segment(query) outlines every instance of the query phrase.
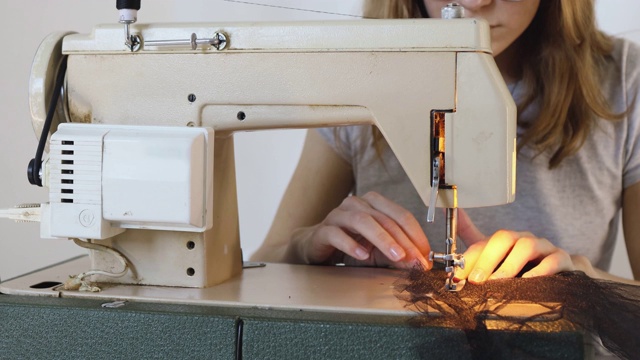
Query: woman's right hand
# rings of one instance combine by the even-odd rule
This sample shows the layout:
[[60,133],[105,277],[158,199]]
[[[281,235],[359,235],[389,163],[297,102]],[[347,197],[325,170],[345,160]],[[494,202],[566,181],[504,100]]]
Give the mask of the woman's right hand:
[[349,196],[336,208],[331,211],[321,223],[311,227],[302,228],[294,231],[288,250],[292,256],[310,264],[335,263],[344,263],[351,266],[390,266],[408,269],[418,263],[426,269],[431,269],[432,263],[426,259],[430,251],[430,246],[427,238],[415,217],[410,212],[394,202],[375,192],[370,192],[361,197]]

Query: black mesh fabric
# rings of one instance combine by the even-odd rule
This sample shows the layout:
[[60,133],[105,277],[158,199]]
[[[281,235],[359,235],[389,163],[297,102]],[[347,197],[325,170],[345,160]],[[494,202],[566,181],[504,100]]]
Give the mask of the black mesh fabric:
[[[395,285],[396,293],[399,298],[406,301],[408,306],[415,306],[420,315],[411,320],[415,326],[446,326],[460,328],[465,332],[469,345],[477,358],[497,358],[501,351],[500,346],[512,346],[508,343],[494,345],[488,336],[487,318],[498,319],[516,334],[530,329],[528,324],[539,319],[564,319],[586,332],[598,336],[609,351],[623,359],[637,359],[640,355],[640,287],[611,281],[590,278],[582,272],[565,272],[550,276],[530,278],[518,278],[489,281],[482,285],[466,284],[460,292],[451,292],[444,289],[444,282],[447,275],[442,270],[425,271],[417,268],[408,271]],[[534,303],[546,307],[545,313],[527,318],[520,317],[508,318],[497,314],[503,307],[518,302]]]

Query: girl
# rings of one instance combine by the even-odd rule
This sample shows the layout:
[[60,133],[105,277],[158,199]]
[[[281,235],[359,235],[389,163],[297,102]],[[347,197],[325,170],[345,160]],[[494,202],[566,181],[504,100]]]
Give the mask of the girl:
[[[626,41],[608,37],[596,29],[593,0],[458,0],[465,9],[466,17],[483,18],[490,26],[493,55],[500,71],[518,106],[518,152],[516,201],[509,205],[460,211],[459,236],[468,247],[465,253],[466,268],[455,273],[457,279],[480,283],[491,279],[515,277],[529,264],[522,277],[548,275],[562,271],[581,270],[590,276],[631,282],[606,273],[610,264],[619,221],[622,216],[625,239],[634,277],[640,279],[640,142],[640,48]],[[377,129],[364,126],[309,131],[299,163],[265,242],[253,256],[253,260],[317,264],[342,262],[352,265],[411,267],[417,262],[430,269],[431,263],[425,258],[431,249],[442,252],[444,245],[443,213],[434,224],[426,225],[426,208]],[[364,17],[385,18],[438,17],[441,9],[450,0],[366,0]]]

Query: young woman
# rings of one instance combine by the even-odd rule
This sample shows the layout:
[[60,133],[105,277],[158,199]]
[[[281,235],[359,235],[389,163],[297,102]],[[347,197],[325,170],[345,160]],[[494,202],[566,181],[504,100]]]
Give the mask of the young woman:
[[[517,276],[527,265],[533,266],[521,276],[541,276],[568,270],[582,270],[589,276],[626,281],[605,273],[610,264],[619,221],[622,216],[625,239],[634,277],[640,279],[640,57],[640,48],[626,41],[608,37],[596,29],[593,0],[460,0],[467,17],[483,18],[490,25],[493,53],[499,69],[518,106],[518,153],[516,202],[507,205],[460,211],[459,236],[468,247],[465,253],[467,267],[455,276],[477,284],[492,279]],[[301,158],[266,240],[252,259],[272,262],[315,263],[343,262],[354,265],[410,267],[418,262],[428,269],[432,267],[426,257],[430,250],[442,251],[444,244],[443,214],[432,224],[426,224],[426,208],[378,131],[366,126],[308,131]],[[437,17],[449,0],[366,0],[364,16],[374,18]]]

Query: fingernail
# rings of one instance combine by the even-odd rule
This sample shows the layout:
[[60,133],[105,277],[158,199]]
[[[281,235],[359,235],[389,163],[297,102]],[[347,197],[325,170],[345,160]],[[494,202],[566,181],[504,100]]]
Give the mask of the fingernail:
[[483,269],[474,269],[470,274],[468,278],[471,282],[476,283],[481,283],[485,281],[485,273]]
[[360,260],[365,260],[369,258],[369,252],[365,251],[367,250],[361,247],[357,247],[355,250],[356,257]]
[[403,249],[397,246],[392,246],[390,249],[391,256],[391,260],[395,261],[399,261],[403,259],[405,256],[406,255]]

